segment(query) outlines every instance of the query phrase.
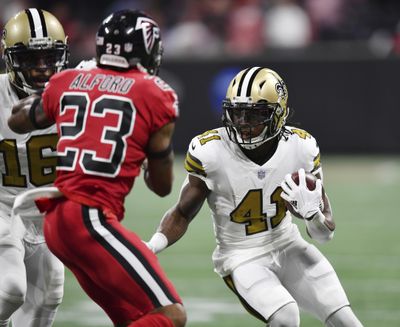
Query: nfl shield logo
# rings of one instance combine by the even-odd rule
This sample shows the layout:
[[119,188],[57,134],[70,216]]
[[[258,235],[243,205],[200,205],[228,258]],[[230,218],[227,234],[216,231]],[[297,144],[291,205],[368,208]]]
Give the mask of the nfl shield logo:
[[132,52],[133,48],[133,44],[131,43],[125,43],[124,46],[124,51],[130,53],[128,52]]
[[257,175],[259,179],[264,179],[266,175],[266,172],[263,170],[259,170],[261,171],[258,171]]

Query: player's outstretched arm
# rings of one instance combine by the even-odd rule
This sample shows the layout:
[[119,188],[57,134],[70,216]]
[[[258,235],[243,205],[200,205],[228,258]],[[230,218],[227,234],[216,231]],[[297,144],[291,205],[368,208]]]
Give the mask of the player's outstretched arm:
[[41,96],[36,93],[21,100],[15,105],[14,105],[12,110],[12,114],[8,120],[8,124],[11,130],[12,130],[16,133],[22,134],[30,132],[34,130],[39,129],[45,128],[53,124],[55,122],[50,121],[47,116],[43,110]]
[[173,180],[173,167],[174,155],[172,145],[172,138],[175,124],[172,122],[164,126],[150,137],[149,143],[147,149],[147,160],[144,164],[144,180],[149,189],[160,196],[166,196],[171,192]]
[[180,239],[185,233],[189,224],[197,214],[201,208],[209,192],[209,190],[204,181],[197,177],[190,175],[188,175],[182,187],[178,202],[164,215],[156,232],[147,244],[154,253],[160,252]]

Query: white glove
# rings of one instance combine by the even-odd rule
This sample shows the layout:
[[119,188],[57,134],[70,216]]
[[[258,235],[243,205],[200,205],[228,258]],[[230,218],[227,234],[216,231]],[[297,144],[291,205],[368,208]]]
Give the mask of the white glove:
[[168,245],[168,240],[166,236],[162,233],[160,232],[156,232],[152,237],[149,242],[145,242],[143,241],[150,250],[155,254],[159,253],[160,252],[165,249]]
[[322,197],[322,184],[320,179],[317,180],[315,189],[312,191],[309,190],[306,185],[305,173],[304,169],[299,169],[298,173],[299,175],[299,186],[294,182],[290,174],[286,175],[284,180],[281,184],[283,191],[280,196],[285,200],[291,203],[295,211],[299,213],[305,219],[309,218],[313,216],[320,211],[320,205]]

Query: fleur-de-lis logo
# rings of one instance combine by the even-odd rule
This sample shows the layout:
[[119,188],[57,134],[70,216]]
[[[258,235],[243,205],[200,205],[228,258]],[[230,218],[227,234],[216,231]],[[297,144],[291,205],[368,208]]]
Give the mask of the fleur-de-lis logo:
[[276,91],[280,97],[281,98],[286,98],[287,96],[287,91],[285,83],[281,80],[282,81],[278,81],[275,86]]
[[151,19],[146,17],[139,17],[136,23],[135,30],[142,30],[144,43],[147,54],[150,54],[152,49],[153,49],[156,39],[160,37],[160,32],[159,28],[155,22]]

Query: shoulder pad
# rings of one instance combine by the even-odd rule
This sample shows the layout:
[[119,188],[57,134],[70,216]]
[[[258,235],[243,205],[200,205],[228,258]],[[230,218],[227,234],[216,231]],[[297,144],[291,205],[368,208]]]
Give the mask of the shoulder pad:
[[319,147],[316,140],[310,133],[305,130],[295,127],[287,126],[286,128],[289,134],[289,138],[293,138],[298,140],[301,144],[301,152],[304,157],[307,161],[311,171],[314,175],[319,171],[321,167]]
[[287,127],[287,129],[290,135],[294,135],[300,138],[301,139],[307,140],[308,139],[312,139],[313,137],[310,133],[302,129],[294,127]]
[[187,153],[185,160],[185,169],[190,173],[192,173],[206,177],[209,170],[214,166],[213,163],[215,161],[217,150],[215,141],[221,140],[221,136],[218,134],[218,130],[210,130],[193,138],[189,145]]

